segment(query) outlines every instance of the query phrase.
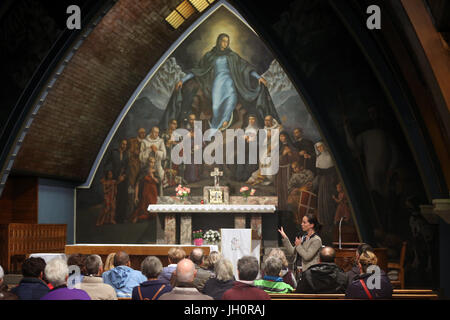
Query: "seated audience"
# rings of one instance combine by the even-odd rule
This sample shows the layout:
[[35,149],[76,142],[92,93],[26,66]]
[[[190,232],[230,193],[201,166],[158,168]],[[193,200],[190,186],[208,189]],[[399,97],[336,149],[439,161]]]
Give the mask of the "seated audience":
[[222,258],[215,263],[215,277],[209,279],[205,284],[203,289],[203,293],[214,298],[216,300],[221,300],[224,292],[232,287],[235,279],[233,272],[233,266],[230,260]]
[[254,283],[255,286],[262,289],[268,293],[290,293],[295,290],[288,284],[286,284],[280,276],[281,271],[282,267],[282,262],[278,257],[272,256],[267,258],[264,264],[264,275],[262,279],[255,280]]
[[177,266],[177,263],[186,257],[186,254],[184,250],[180,248],[176,247],[169,249],[168,256],[169,265],[168,266],[163,268],[162,271],[159,276],[158,279],[162,281],[166,284],[170,284],[171,277]]
[[217,251],[212,251],[207,257],[204,262],[204,264],[203,268],[211,272],[211,277],[215,277],[215,264],[222,258],[222,254]]
[[[368,268],[371,266],[376,266],[377,262],[377,256],[372,252],[367,250],[360,255],[358,262],[360,270],[360,275],[356,276],[352,282],[347,288],[346,293],[346,298],[355,299],[388,299],[392,298],[393,289],[389,279],[384,271],[380,270],[380,274],[379,283],[377,283],[376,278],[373,282],[374,277],[368,278],[373,274],[368,272]],[[371,290],[372,285],[376,286]]]
[[355,277],[360,275],[360,269],[358,264],[359,256],[364,252],[369,251],[374,252],[372,247],[368,244],[364,243],[361,243],[357,248],[355,252],[355,262],[351,270],[347,271],[346,273],[348,277],[348,285],[350,285]]
[[224,292],[222,300],[270,300],[270,296],[263,290],[254,286],[254,282],[259,272],[259,266],[258,261],[255,257],[251,256],[245,256],[238,260],[237,271],[238,269],[238,279],[240,280],[234,282],[232,288],[231,288]]
[[213,298],[207,295],[200,293],[194,285],[194,281],[197,271],[195,264],[189,259],[182,259],[177,265],[174,275],[176,278],[176,285],[171,292],[166,293],[161,296],[158,300],[213,300]]
[[8,291],[8,287],[4,282],[4,272],[2,267],[0,265],[0,300],[17,300],[19,299],[18,296]]
[[110,253],[107,257],[105,261],[105,263],[103,269],[104,272],[108,271],[114,268],[114,263],[113,265],[115,254],[116,253]]
[[43,280],[44,274],[44,270],[46,265],[45,260],[39,257],[34,259],[33,257],[25,260],[22,266],[22,273],[23,277],[18,286],[12,289],[11,292],[17,295],[20,300],[38,300],[51,290]]
[[102,278],[103,268],[103,264],[100,255],[89,255],[85,260],[85,267],[86,273],[80,285],[80,289],[86,291],[92,300],[118,300],[116,292],[112,286],[105,284]]
[[47,263],[44,272],[47,279],[52,285],[53,289],[41,298],[40,300],[91,300],[88,294],[83,290],[75,288],[67,288],[67,282],[69,275],[69,269],[67,264],[65,260],[58,258],[54,258]]
[[347,285],[347,275],[334,263],[335,259],[335,250],[330,247],[325,247],[320,250],[319,258],[321,263],[310,266],[302,275],[302,277],[298,284],[296,291],[298,293],[315,293],[319,294],[324,293],[345,293]]
[[[294,275],[292,271],[288,268],[289,264],[287,260],[286,256],[283,250],[279,248],[273,248],[269,253],[267,257],[273,256],[278,258],[280,259],[282,263],[282,267],[280,275],[281,278],[282,276],[283,282],[284,282],[288,284],[295,289],[297,287],[297,283]],[[264,270],[261,275],[264,276]]]
[[124,297],[131,297],[132,291],[133,288],[139,285],[143,282],[147,281],[147,278],[140,271],[132,269],[130,259],[128,254],[124,251],[120,251],[115,254],[113,263],[115,267],[112,269],[103,273],[102,276],[104,283],[111,285],[116,291],[116,293],[119,298]]
[[163,268],[160,259],[154,256],[147,256],[143,261],[141,265],[141,271],[143,275],[147,277],[147,281],[143,282],[138,286],[133,288],[132,293],[132,300],[156,300],[163,294],[171,291],[172,287],[164,281],[159,279],[158,277],[161,273]]
[[212,272],[203,268],[204,258],[204,253],[203,249],[199,248],[196,248],[191,251],[190,257],[189,255],[190,260],[195,264],[196,271],[197,270],[195,279],[194,280],[194,286],[198,289],[201,293],[207,280],[211,278],[212,276]]

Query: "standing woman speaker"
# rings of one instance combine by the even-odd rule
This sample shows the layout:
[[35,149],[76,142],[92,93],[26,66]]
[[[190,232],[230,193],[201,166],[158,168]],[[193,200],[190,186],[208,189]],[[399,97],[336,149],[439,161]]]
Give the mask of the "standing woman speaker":
[[302,272],[306,271],[311,266],[319,263],[319,255],[322,245],[322,241],[317,232],[320,231],[321,226],[314,214],[308,213],[303,217],[301,225],[302,230],[305,234],[300,238],[296,237],[295,242],[293,246],[284,231],[282,226],[278,231],[281,235],[283,244],[290,256],[295,254],[294,263],[294,269],[296,274],[296,278],[299,279]]

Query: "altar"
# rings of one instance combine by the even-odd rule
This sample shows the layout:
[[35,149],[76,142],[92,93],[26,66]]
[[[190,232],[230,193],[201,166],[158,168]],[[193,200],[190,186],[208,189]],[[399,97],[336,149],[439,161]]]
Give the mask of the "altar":
[[[234,227],[239,229],[246,228],[246,216],[250,214],[250,226],[252,230],[252,239],[257,240],[262,240],[262,214],[274,214],[276,211],[277,197],[250,197],[246,200],[238,196],[229,196],[229,204],[201,204],[202,197],[192,197],[188,203],[181,204],[176,197],[158,197],[158,204],[148,205],[148,211],[157,214],[157,219],[161,221],[157,225],[157,229],[164,225],[163,229],[157,230],[157,243],[162,244],[176,244],[177,232],[179,232],[180,245],[190,245],[192,242],[192,215],[205,214],[226,213],[234,216]],[[180,230],[177,230],[176,216],[179,216]]]

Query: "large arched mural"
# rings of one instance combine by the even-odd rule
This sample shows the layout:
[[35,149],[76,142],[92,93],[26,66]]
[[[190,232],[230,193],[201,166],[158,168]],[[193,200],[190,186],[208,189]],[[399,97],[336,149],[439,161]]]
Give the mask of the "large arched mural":
[[[229,187],[230,196],[240,195],[240,190],[244,185],[255,190],[255,197],[276,197],[281,221],[273,220],[277,224],[283,224],[291,236],[297,233],[305,207],[303,202],[308,198],[306,208],[317,213],[320,221],[324,226],[324,238],[331,242],[336,223],[342,219],[344,225],[356,235],[352,220],[351,207],[347,199],[344,186],[340,179],[332,157],[301,97],[280,65],[255,32],[239,17],[225,6],[220,6],[190,33],[167,58],[144,86],[121,121],[104,153],[89,188],[77,189],[76,222],[76,243],[155,243],[155,219],[146,210],[148,204],[161,202],[164,197],[177,195],[175,189],[180,184],[190,189],[192,197],[203,195],[203,187],[213,185],[211,173],[217,166],[223,173],[219,184]],[[224,158],[226,155],[226,130],[242,130],[246,138],[245,163],[213,164],[175,163],[172,150],[181,142],[171,140],[176,129],[186,129],[193,141],[196,133],[194,123],[201,124],[201,136],[216,132],[223,133]],[[261,175],[261,162],[248,163],[251,153],[249,143],[257,129],[279,129],[279,169],[272,175]],[[233,227],[233,217],[218,215],[214,217],[194,217],[193,228],[208,228]],[[212,142],[202,140],[201,147],[206,149]],[[195,152],[193,143],[191,151],[193,161]]]

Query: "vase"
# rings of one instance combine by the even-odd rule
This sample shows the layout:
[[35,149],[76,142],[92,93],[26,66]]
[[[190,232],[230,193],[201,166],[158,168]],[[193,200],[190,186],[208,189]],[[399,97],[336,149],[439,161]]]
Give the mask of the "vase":
[[177,200],[178,198],[177,202],[180,204],[190,204],[189,198],[186,196],[182,196],[184,197],[178,197]]
[[197,246],[202,246],[203,244],[203,239],[201,238],[196,238],[198,239],[194,239],[194,245]]
[[245,203],[243,204],[248,204],[248,196],[244,196],[243,198],[244,198],[243,202]]

